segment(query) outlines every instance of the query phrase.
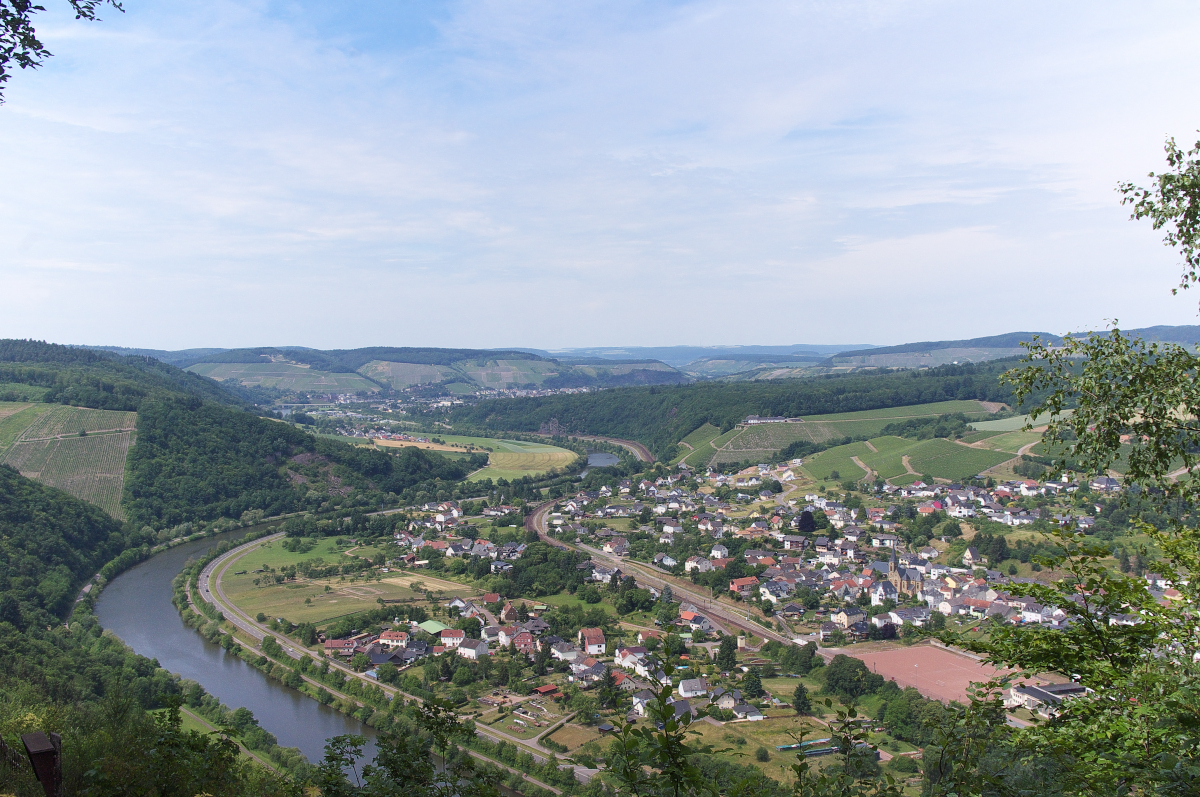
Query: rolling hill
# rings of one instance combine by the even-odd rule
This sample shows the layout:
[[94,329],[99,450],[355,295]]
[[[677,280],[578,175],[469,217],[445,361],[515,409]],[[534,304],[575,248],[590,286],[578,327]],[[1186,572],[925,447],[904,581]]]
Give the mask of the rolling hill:
[[690,380],[686,375],[657,360],[615,360],[591,358],[559,361],[522,351],[372,347],[360,349],[323,351],[283,347],[228,350],[208,355],[186,365],[187,371],[241,386],[324,393],[368,393],[433,385],[443,386],[450,393],[472,393],[492,389],[602,387],[642,384],[676,384]]

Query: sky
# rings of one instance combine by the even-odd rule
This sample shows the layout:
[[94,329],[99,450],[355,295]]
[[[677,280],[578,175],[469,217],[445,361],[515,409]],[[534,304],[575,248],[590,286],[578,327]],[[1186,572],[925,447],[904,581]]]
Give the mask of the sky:
[[717,2],[363,0],[353,3],[129,0],[94,23],[74,21],[64,0],[48,0],[37,27],[54,58],[10,80],[0,122],[0,337],[168,349],[272,345],[506,347],[768,344],[891,344],[1032,330],[1059,333],[1099,328],[1199,323],[1195,291],[1171,296],[1181,260],[1145,222],[1132,222],[1114,187],[1162,168],[1165,137],[1190,145],[1200,136],[1200,6],[1190,2]]

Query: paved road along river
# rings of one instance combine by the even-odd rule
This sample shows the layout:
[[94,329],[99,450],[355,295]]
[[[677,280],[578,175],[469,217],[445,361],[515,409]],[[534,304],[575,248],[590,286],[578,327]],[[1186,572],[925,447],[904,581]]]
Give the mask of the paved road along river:
[[374,730],[273,680],[184,625],[172,602],[172,581],[190,559],[198,558],[224,539],[232,539],[246,532],[232,532],[169,549],[123,573],[106,587],[97,604],[98,620],[138,653],[157,660],[167,670],[196,681],[230,708],[245,706],[252,711],[262,727],[275,735],[282,746],[299,748],[314,764],[321,759],[326,738],[342,734],[359,734],[372,738]]

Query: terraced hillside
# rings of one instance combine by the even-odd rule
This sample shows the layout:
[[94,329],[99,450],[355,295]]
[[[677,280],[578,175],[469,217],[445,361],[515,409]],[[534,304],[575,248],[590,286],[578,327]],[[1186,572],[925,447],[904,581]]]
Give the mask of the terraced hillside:
[[232,380],[246,387],[263,387],[287,390],[342,393],[364,391],[379,391],[379,386],[370,380],[354,373],[336,373],[318,370],[303,364],[282,361],[257,363],[201,363],[188,367],[188,371],[220,381]]
[[0,405],[0,461],[15,468],[25,476],[60,489],[101,508],[114,517],[123,518],[120,503],[123,492],[127,454],[135,439],[136,413],[82,408],[58,405],[32,404],[21,406]]
[[877,477],[898,485],[911,483],[924,474],[950,481],[957,481],[975,476],[1013,459],[1014,453],[978,447],[942,438],[919,440],[886,436],[835,447],[808,457],[801,469],[812,478],[819,480],[857,480],[866,477],[868,468]]
[[990,416],[993,407],[977,400],[939,402],[858,412],[806,416],[795,422],[752,425],[739,425],[725,434],[696,442],[692,450],[682,459],[694,467],[731,462],[772,459],[778,451],[797,441],[819,443],[849,437],[859,437],[877,434],[888,424],[901,420],[931,417],[952,413],[963,413],[970,417],[984,418]]

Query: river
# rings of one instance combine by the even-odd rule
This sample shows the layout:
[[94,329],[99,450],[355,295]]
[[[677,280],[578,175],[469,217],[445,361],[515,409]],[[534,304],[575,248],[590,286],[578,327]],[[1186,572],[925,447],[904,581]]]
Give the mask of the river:
[[[161,553],[123,573],[106,586],[97,603],[96,612],[103,627],[110,630],[140,655],[156,659],[163,668],[195,681],[230,708],[245,707],[251,710],[262,727],[276,736],[281,746],[297,748],[315,764],[322,759],[325,740],[336,735],[359,734],[373,739],[375,730],[281,684],[215,644],[207,642],[198,632],[185,626],[172,601],[172,581],[190,559],[198,558],[221,541],[246,534],[240,530],[181,545]],[[365,751],[368,759],[373,756],[373,748]]]
[[608,452],[594,451],[589,451],[587,457],[587,462],[588,468],[581,472],[580,477],[586,476],[591,468],[596,467],[606,467],[616,465],[619,461],[617,455]]

